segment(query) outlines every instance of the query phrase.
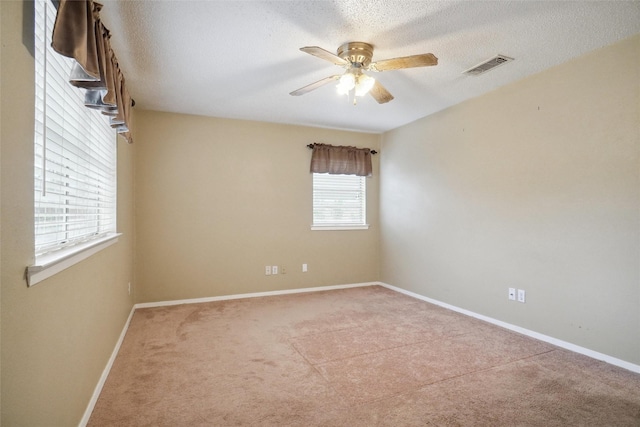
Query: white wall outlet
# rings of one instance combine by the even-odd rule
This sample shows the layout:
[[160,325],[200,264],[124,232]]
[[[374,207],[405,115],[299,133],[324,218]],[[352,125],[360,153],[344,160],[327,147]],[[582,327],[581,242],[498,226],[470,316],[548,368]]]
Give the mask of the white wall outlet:
[[517,292],[517,301],[523,303],[525,303],[525,290],[518,289]]
[[272,266],[265,266],[265,275],[271,275],[272,272],[271,267]]
[[302,272],[306,272],[308,271],[308,267],[306,263],[304,264],[302,264]]
[[516,299],[516,289],[514,288],[508,288],[508,296],[509,300],[511,300],[515,301]]
[[272,266],[271,268],[271,272],[273,275],[277,275],[278,273],[278,266]]

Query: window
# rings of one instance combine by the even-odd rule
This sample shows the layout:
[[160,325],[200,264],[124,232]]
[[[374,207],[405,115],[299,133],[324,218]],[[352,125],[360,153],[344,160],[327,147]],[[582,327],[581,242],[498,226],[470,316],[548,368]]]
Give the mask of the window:
[[34,206],[36,263],[42,265],[42,258],[50,258],[52,254],[62,252],[68,257],[67,248],[79,249],[113,236],[116,230],[116,137],[105,116],[84,106],[84,91],[70,85],[68,81],[73,61],[54,52],[51,47],[51,34],[57,10],[50,1],[38,0],[35,4],[35,123],[34,150],[34,177],[35,189]]
[[362,176],[325,174],[313,173],[313,224],[312,229],[316,230],[337,229],[367,229],[366,218],[366,178]]

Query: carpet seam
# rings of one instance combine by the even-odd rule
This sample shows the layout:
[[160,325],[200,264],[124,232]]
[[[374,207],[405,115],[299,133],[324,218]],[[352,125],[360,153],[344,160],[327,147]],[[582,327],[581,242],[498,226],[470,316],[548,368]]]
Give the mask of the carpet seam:
[[467,372],[430,382],[422,383],[411,389],[383,396],[369,400],[365,400],[357,403],[357,406],[360,406],[400,396],[412,394],[422,389],[438,384],[444,383],[467,376],[492,370],[501,367],[508,366],[517,362],[553,352],[559,351],[557,349],[552,349],[547,351],[530,355],[529,356],[509,361],[509,362],[494,365],[484,368]]

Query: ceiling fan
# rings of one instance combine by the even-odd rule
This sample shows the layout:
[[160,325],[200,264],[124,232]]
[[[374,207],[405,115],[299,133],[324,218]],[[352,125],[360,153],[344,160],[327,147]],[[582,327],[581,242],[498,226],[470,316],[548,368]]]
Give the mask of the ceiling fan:
[[371,44],[360,42],[348,42],[339,47],[336,55],[317,46],[301,47],[301,51],[325,60],[329,61],[346,69],[345,73],[330,76],[291,92],[290,95],[300,96],[334,81],[338,81],[338,93],[349,95],[352,99],[355,106],[357,96],[363,96],[368,93],[381,105],[395,98],[377,81],[372,77],[364,73],[364,71],[378,72],[416,67],[435,66],[438,62],[437,57],[430,53],[409,56],[371,62],[374,48]]

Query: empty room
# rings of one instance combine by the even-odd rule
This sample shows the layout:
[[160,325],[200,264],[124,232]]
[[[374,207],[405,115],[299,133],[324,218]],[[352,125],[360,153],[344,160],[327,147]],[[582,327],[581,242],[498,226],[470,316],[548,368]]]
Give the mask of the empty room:
[[291,1],[0,0],[0,426],[640,426],[640,1],[373,1],[353,0]]

